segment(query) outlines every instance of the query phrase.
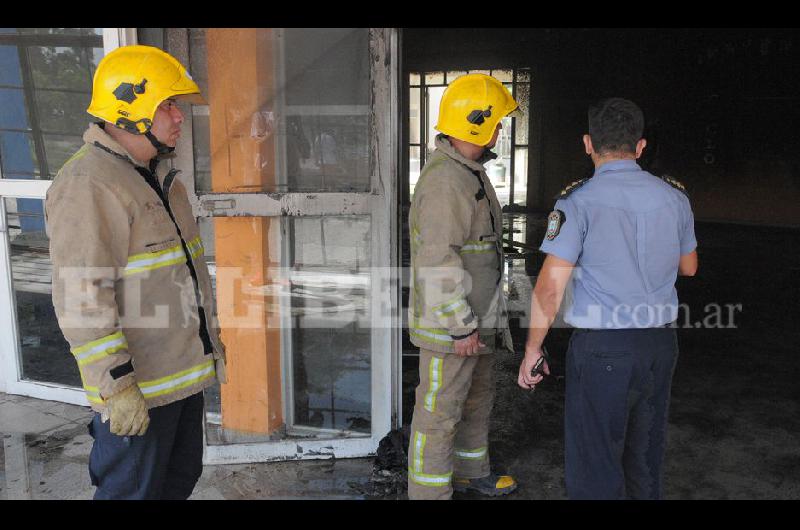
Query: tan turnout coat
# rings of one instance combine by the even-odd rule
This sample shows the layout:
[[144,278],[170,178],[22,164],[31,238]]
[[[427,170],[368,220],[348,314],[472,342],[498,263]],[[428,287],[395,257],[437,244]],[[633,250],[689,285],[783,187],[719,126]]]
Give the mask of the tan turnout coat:
[[[502,211],[495,192],[482,164],[489,160],[489,156],[477,161],[469,160],[458,153],[444,135],[436,138],[436,149],[424,167],[415,188],[409,216],[411,248],[411,283],[409,307],[409,330],[411,342],[421,348],[448,353],[454,352],[453,338],[467,335],[477,328],[482,337],[493,340],[499,331],[501,344],[514,351],[507,325],[503,284]],[[487,352],[493,350],[487,341]]]
[[[46,214],[53,272],[53,300],[59,324],[78,364],[87,397],[94,411],[103,412],[106,398],[135,383],[140,387],[149,408],[165,405],[189,396],[213,384],[215,377],[224,380],[224,349],[214,325],[211,282],[203,254],[203,247],[185,188],[177,179],[167,178],[167,164],[162,160],[156,170],[159,184],[166,192],[175,223],[158,195],[134,166],[143,166],[97,124],[92,124],[84,135],[85,144],[60,170],[46,196]],[[204,344],[200,332],[202,312],[206,320],[209,340]],[[196,269],[197,291],[190,273],[189,262]]]

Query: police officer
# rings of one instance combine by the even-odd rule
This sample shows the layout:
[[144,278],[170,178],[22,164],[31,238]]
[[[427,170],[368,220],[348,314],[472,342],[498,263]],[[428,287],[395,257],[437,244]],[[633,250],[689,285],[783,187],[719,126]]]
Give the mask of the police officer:
[[574,182],[561,192],[550,216],[541,250],[547,255],[532,295],[531,322],[524,360],[520,365],[518,384],[527,390],[535,387],[550,370],[545,360],[541,371],[533,370],[542,355],[542,342],[554,319],[569,283],[572,295],[564,311],[564,321],[575,327],[566,357],[565,468],[567,495],[572,499],[657,499],[662,497],[662,472],[671,382],[678,355],[676,332],[672,324],[677,318],[678,302],[675,284],[677,275],[693,276],[698,268],[692,210],[683,185],[668,177],[659,178],[641,169],[637,161],[645,147],[643,114],[634,102],[612,97],[591,106],[588,113],[588,134],[583,136],[585,150],[595,165],[593,177]]
[[89,476],[97,489],[95,499],[188,499],[202,471],[203,389],[225,378],[224,349],[210,319],[213,309],[211,284],[198,228],[184,187],[162,160],[175,148],[184,120],[176,99],[202,103],[199,87],[175,58],[155,47],[129,46],[114,50],[101,60],[94,75],[92,100],[87,112],[102,121],[90,125],[84,135],[84,144],[60,170],[47,194],[46,207],[53,273],[53,301],[60,326],[76,360],[89,403],[96,414],[89,427],[94,440],[89,463]]

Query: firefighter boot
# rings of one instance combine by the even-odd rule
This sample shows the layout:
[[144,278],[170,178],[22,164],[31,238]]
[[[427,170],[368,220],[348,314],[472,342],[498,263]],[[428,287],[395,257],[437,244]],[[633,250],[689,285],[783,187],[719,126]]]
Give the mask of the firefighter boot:
[[513,477],[506,475],[501,476],[493,473],[485,477],[474,479],[453,479],[453,486],[455,492],[466,492],[471,491],[488,496],[499,496],[508,494],[516,490],[518,485]]

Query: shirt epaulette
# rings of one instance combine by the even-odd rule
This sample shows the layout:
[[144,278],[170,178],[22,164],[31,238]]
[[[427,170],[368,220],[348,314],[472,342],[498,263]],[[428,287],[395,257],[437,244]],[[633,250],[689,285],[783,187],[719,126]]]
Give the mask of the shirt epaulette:
[[688,197],[688,193],[686,190],[684,185],[679,181],[667,175],[661,176],[662,180],[674,188],[680,191]]
[[588,177],[573,182],[567,186],[560,192],[555,196],[556,200],[564,198],[568,196],[577,189],[584,185],[592,177]]

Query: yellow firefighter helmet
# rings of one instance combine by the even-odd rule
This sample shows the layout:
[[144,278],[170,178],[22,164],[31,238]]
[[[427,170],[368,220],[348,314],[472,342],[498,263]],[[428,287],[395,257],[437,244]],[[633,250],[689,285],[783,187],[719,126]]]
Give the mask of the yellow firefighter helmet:
[[440,105],[438,122],[434,128],[447,135],[477,145],[484,146],[489,143],[500,120],[517,109],[519,105],[500,81],[488,75],[482,74],[468,74],[459,77],[449,84],[442,97]]
[[145,134],[149,133],[157,107],[167,98],[184,99],[196,104],[206,104],[200,93],[199,88],[182,64],[169,54],[155,47],[140,45],[119,47],[112,51],[101,60],[94,75],[92,99],[87,112],[134,134]]

